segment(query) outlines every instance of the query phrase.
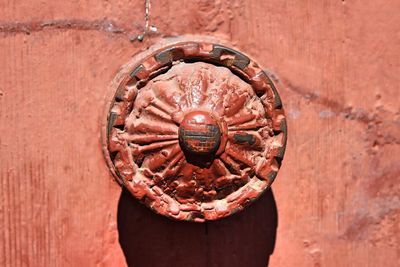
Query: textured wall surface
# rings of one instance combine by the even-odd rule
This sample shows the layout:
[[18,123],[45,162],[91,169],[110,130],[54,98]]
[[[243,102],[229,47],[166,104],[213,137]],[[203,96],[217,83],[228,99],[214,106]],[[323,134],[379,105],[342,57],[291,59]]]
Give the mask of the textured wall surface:
[[[400,226],[400,99],[399,87],[400,49],[400,1],[384,0],[243,1],[239,0],[152,1],[151,23],[157,26],[157,32],[147,36],[143,42],[129,42],[129,36],[141,33],[144,22],[144,2],[137,0],[89,0],[83,1],[1,0],[0,7],[0,266],[125,266],[125,258],[118,242],[117,211],[121,190],[112,180],[103,159],[100,142],[100,120],[103,112],[107,86],[119,68],[135,53],[167,36],[190,34],[211,35],[228,41],[254,58],[274,75],[288,116],[289,140],[283,165],[273,186],[279,219],[275,249],[268,266],[399,266]],[[191,246],[209,259],[203,265],[191,263],[177,252],[170,252],[168,259],[186,266],[218,266],[215,260],[238,256],[224,251],[232,244],[220,238],[224,233],[223,221],[217,228],[221,236],[202,239],[195,244],[181,241],[187,229],[185,225],[164,237],[163,232],[150,238],[168,238],[169,244],[183,242],[184,247]],[[245,247],[257,247],[261,241],[236,238],[226,231],[226,237]],[[216,250],[208,251],[202,242],[215,244]]]

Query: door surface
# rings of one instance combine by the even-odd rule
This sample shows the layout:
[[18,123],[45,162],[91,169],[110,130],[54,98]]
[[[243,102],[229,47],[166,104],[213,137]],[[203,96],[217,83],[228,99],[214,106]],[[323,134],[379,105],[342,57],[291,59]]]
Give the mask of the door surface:
[[[151,1],[150,22],[158,29],[144,38],[143,42],[128,40],[143,32],[145,5],[143,0],[90,0],[82,1],[0,0],[0,266],[126,266],[126,261],[139,266],[268,266],[279,267],[304,266],[399,266],[400,153],[400,75],[400,2],[395,0],[361,0],[243,1],[239,0]],[[100,131],[108,85],[120,67],[134,54],[164,38],[187,34],[208,35],[225,40],[256,59],[274,78],[285,107],[289,132],[288,145],[282,167],[271,190],[244,212],[220,221],[201,225],[174,222],[156,215],[137,203],[113,181],[102,156]]]

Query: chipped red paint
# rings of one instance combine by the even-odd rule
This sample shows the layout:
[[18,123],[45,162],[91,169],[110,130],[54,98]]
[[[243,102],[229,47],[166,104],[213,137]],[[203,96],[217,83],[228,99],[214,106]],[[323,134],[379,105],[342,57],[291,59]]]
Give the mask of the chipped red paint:
[[179,129],[179,139],[182,151],[187,152],[188,155],[199,156],[203,155],[208,156],[213,156],[212,154],[217,151],[220,145],[222,132],[218,122],[214,115],[208,112],[203,111],[199,110],[195,110],[186,114],[181,123]]
[[166,46],[152,52],[148,55],[139,56],[117,76],[121,79],[111,85],[115,93],[109,109],[106,129],[105,152],[107,160],[117,180],[126,187],[139,200],[158,213],[176,219],[200,222],[222,218],[243,209],[247,204],[259,197],[261,193],[269,187],[275,178],[283,157],[286,140],[286,122],[280,98],[271,81],[262,69],[245,55],[230,48],[218,44],[203,42],[185,41]]
[[[240,1],[236,0],[196,1],[151,1],[150,24],[157,26],[157,32],[152,32],[141,42],[131,43],[128,39],[142,33],[144,25],[144,0],[90,1],[22,1],[2,1],[0,5],[0,125],[0,266],[78,266],[193,267],[216,266],[220,267],[267,266],[266,257],[273,252],[268,267],[344,266],[395,267],[399,266],[400,178],[400,165],[395,155],[400,155],[399,70],[398,34],[400,1],[377,0],[371,1]],[[268,70],[283,99],[290,133],[284,163],[272,187],[279,214],[279,225],[276,242],[268,241],[276,226],[268,206],[271,201],[270,190],[239,214],[205,224],[182,223],[166,220],[136,203],[125,190],[120,202],[121,189],[113,182],[103,158],[99,136],[101,124],[106,122],[102,113],[109,83],[122,64],[134,55],[156,43],[189,34],[215,37],[215,43],[228,41],[252,56]],[[227,137],[248,146],[246,131]],[[126,33],[110,32],[110,27],[97,26],[103,19]],[[128,242],[127,265],[118,240]],[[117,212],[122,221],[117,221]]]

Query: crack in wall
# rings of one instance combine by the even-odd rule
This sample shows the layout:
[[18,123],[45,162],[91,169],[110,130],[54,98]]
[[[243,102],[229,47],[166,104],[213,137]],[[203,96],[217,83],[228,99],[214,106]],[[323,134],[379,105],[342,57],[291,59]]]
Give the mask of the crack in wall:
[[293,85],[289,80],[285,79],[281,79],[282,83],[285,84],[288,89],[313,103],[315,103],[328,108],[337,114],[343,114],[346,119],[351,120],[355,120],[364,124],[367,124],[375,121],[376,118],[376,114],[367,112],[366,110],[356,109],[350,106],[346,106],[335,100],[326,97],[320,96],[311,91],[301,87]]
[[30,34],[34,32],[39,32],[45,30],[67,30],[90,31],[99,31],[114,34],[129,35],[127,34],[133,30],[125,27],[117,26],[115,22],[111,20],[95,20],[91,21],[85,20],[74,19],[70,20],[48,20],[40,21],[18,22],[0,22],[0,33],[4,33],[8,35],[23,34]]
[[393,127],[393,130],[388,129],[388,125],[399,125],[400,121],[400,113],[395,113],[385,109],[381,106],[372,111],[368,111],[343,104],[335,100],[322,96],[316,94],[309,89],[294,85],[287,79],[278,79],[275,74],[270,74],[270,77],[276,82],[281,81],[285,88],[314,104],[317,104],[326,107],[336,114],[340,114],[347,120],[359,122],[366,126],[366,131],[368,135],[367,140],[374,147],[381,145],[381,146],[385,145],[400,144],[400,140],[397,133],[397,127]]

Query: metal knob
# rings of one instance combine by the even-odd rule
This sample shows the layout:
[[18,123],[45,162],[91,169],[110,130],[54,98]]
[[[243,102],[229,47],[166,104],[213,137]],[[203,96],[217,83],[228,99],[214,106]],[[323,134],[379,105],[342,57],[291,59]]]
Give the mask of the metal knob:
[[140,201],[156,212],[174,219],[200,222],[222,218],[241,210],[261,195],[272,183],[281,164],[285,148],[287,135],[285,118],[280,98],[272,82],[264,71],[253,61],[242,53],[222,45],[201,41],[178,41],[157,48],[153,48],[136,56],[121,71],[111,85],[111,90],[115,92],[111,101],[107,106],[107,117],[104,129],[104,152],[108,164],[117,181],[124,186]]

